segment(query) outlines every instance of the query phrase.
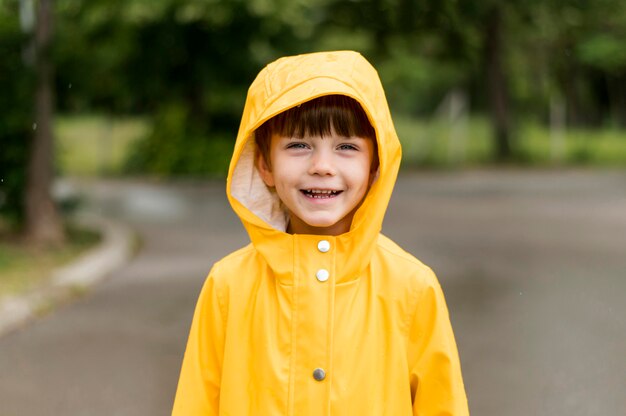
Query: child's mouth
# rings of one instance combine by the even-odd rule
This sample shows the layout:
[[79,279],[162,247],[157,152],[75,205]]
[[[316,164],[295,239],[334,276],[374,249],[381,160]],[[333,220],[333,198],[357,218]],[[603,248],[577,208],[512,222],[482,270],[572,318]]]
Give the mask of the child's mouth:
[[323,199],[332,198],[336,196],[343,191],[332,190],[310,189],[304,189],[300,191],[307,197],[315,199]]

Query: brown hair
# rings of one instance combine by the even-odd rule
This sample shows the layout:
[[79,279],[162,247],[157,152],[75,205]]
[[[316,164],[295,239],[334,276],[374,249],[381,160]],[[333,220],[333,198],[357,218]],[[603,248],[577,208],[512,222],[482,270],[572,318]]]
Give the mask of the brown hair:
[[255,139],[258,150],[269,167],[270,165],[270,147],[272,134],[276,134],[285,137],[294,137],[301,138],[308,135],[321,136],[329,136],[333,128],[336,134],[347,137],[356,136],[373,140],[375,149],[373,167],[377,166],[378,161],[375,131],[368,119],[366,113],[357,101],[347,96],[341,95],[329,95],[319,97],[287,110],[264,122],[255,132]]

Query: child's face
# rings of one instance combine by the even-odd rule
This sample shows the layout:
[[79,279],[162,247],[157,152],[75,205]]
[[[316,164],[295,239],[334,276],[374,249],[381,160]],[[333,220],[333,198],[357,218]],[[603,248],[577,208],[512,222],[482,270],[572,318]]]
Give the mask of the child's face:
[[257,158],[257,166],[266,185],[274,187],[279,197],[290,213],[289,232],[303,234],[338,235],[349,231],[354,213],[368,191],[375,174],[372,170],[374,144],[372,139],[356,137],[342,137],[333,133],[328,137],[310,136],[302,138],[281,137],[277,135],[272,136],[270,148],[270,159],[271,167],[266,164],[262,156]]

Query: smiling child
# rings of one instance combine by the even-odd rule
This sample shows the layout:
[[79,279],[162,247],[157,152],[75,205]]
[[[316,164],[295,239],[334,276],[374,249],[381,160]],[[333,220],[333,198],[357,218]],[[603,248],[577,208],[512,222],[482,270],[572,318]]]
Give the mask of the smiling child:
[[392,416],[469,415],[457,350],[442,291],[433,271],[379,232],[399,168],[401,151],[380,81],[373,67],[357,52],[343,51],[308,54],[279,59],[262,70],[250,87],[228,175],[227,196],[248,232],[252,243],[214,264],[200,295],[192,322],[172,415],[353,415]]

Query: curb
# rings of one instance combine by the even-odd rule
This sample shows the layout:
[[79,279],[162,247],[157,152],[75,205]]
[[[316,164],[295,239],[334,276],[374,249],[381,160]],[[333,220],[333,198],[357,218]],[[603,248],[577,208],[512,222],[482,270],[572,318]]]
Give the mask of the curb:
[[74,262],[53,271],[48,283],[27,293],[6,298],[0,302],[0,337],[16,329],[28,322],[40,316],[62,302],[70,299],[83,292],[88,288],[102,280],[131,259],[134,253],[133,243],[135,234],[130,228],[120,223],[92,214],[85,214],[75,218],[74,222],[82,227],[98,231],[102,236],[102,241],[99,245],[83,254]]

